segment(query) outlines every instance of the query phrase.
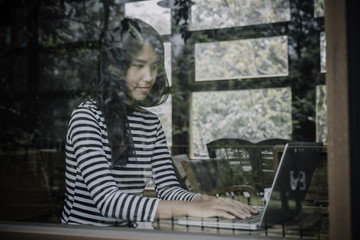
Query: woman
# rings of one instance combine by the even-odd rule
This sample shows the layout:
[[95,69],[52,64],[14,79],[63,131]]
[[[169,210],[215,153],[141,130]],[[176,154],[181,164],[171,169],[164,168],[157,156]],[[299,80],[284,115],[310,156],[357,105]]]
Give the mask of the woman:
[[[164,132],[157,116],[141,107],[157,106],[164,102],[168,95],[168,83],[164,67],[164,52],[163,43],[157,32],[149,25],[137,19],[124,18],[121,22],[121,26],[104,34],[101,44],[100,71],[96,94],[91,100],[81,103],[72,113],[66,138],[66,196],[61,221],[67,224],[88,224],[102,226],[134,226],[136,222],[152,222],[156,218],[164,218],[182,216],[220,216],[228,218],[249,217],[255,210],[243,203],[191,193],[181,188],[174,174]],[[157,198],[142,197],[144,188],[151,177],[154,181]]]

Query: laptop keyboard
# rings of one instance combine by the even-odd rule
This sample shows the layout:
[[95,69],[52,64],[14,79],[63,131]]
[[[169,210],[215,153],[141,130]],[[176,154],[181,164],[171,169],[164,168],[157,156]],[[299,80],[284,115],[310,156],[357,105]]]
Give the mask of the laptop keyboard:
[[260,208],[262,209],[256,209],[258,210],[258,214],[254,215],[253,214],[251,218],[243,219],[236,219],[236,222],[239,223],[255,223],[260,221],[263,213],[264,208]]
[[206,226],[213,227],[227,228],[231,228],[236,229],[238,225],[236,224],[240,224],[242,225],[241,229],[245,229],[244,226],[247,226],[258,225],[260,222],[264,209],[263,207],[254,207],[258,210],[258,214],[252,216],[251,218],[245,219],[238,218],[234,220],[217,217],[204,218],[196,217],[189,217],[185,219],[178,219],[178,223],[181,225]]

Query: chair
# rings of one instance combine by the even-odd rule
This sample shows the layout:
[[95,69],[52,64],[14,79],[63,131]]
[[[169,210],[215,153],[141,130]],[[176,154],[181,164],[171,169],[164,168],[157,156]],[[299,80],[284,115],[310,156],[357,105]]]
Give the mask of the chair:
[[262,192],[264,188],[272,187],[271,186],[274,177],[273,158],[273,147],[280,144],[283,145],[289,141],[289,140],[277,138],[268,139],[255,143],[243,139],[223,138],[208,143],[207,146],[210,158],[219,158],[228,161],[232,170],[233,177],[237,179],[237,173],[242,172],[244,182],[242,184],[252,185],[258,192]]
[[191,187],[192,191],[198,193],[214,196],[224,196],[226,197],[237,198],[238,200],[250,202],[251,200],[254,205],[258,199],[257,194],[254,188],[250,186],[245,184],[240,184],[243,182],[242,175],[238,172],[237,178],[233,178],[231,172],[231,168],[228,162],[221,159],[203,159],[199,160],[193,160],[183,161],[182,164]]
[[222,138],[211,142],[207,144],[207,147],[210,159],[215,159],[215,158],[224,160],[228,162],[231,170],[230,175],[233,179],[238,179],[241,175],[242,184],[251,185],[253,181],[252,170],[253,167],[251,157],[250,150],[255,144],[247,140],[231,138]]
[[182,163],[185,162],[189,161],[189,159],[187,155],[185,154],[180,154],[178,155],[173,155],[172,158],[173,165],[175,173],[180,184],[182,188],[186,189],[190,191],[192,190],[188,179]]
[[245,157],[246,155],[246,150],[243,154],[241,151],[241,148],[236,148],[237,151],[234,152],[234,146],[244,146],[253,145],[253,143],[249,141],[244,139],[228,138],[222,138],[213,141],[207,144],[207,148],[208,152],[210,158],[224,158],[228,159],[231,157],[238,155]]
[[287,143],[291,141],[287,139],[276,138],[272,138],[257,142],[255,147],[251,150],[252,161],[254,169],[254,176],[258,183],[258,188],[262,190],[265,188],[271,187],[273,180],[275,176],[274,166],[276,161],[274,157],[274,147],[278,145],[284,146]]

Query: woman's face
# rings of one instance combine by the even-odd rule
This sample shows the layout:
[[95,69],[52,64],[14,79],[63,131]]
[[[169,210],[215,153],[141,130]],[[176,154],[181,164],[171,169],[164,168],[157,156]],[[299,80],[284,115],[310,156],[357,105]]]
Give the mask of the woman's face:
[[127,98],[126,103],[130,105],[135,101],[140,101],[145,99],[150,91],[156,80],[160,58],[151,45],[144,45],[144,46],[132,60],[128,69],[127,68],[126,77]]

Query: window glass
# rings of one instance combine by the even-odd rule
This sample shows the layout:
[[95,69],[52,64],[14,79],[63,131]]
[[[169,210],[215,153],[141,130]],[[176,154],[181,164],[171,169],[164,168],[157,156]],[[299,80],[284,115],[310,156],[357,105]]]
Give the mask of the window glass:
[[323,142],[326,143],[327,141],[327,108],[326,101],[327,103],[326,92],[326,85],[320,85],[316,87],[316,111],[317,137],[317,141]]
[[194,156],[207,156],[206,144],[216,139],[223,138],[240,138],[255,142],[269,138],[279,138],[290,139],[292,130],[291,113],[291,92],[290,88],[272,88],[270,89],[247,90],[235,91],[197,92],[193,93],[192,100],[192,131]]
[[[114,27],[124,15],[124,11],[122,6],[111,2],[107,4],[103,2],[95,0],[90,0],[88,1],[65,1],[61,4],[54,5],[48,4],[39,7],[41,11],[39,25],[39,40],[42,45],[48,47],[63,43],[84,41],[86,42],[91,41],[95,41],[99,38],[101,30],[105,27]],[[107,15],[109,21],[105,22],[110,26],[106,26],[102,18]]]
[[269,23],[286,21],[290,21],[290,15],[289,0],[236,0],[230,1],[208,0],[193,0],[194,4],[191,9],[191,30],[195,30],[219,28],[225,28],[239,26],[255,25],[256,24]]
[[[27,90],[27,78],[30,70],[29,67],[29,62],[26,56],[22,56],[18,55],[12,58],[11,61],[5,61],[9,59],[5,59],[2,61],[2,65],[5,70],[5,68],[9,69],[9,74],[12,78],[13,81],[5,81],[7,80],[6,76],[3,80],[4,82],[3,87],[0,91],[2,96],[6,96],[8,94],[25,94]],[[5,75],[5,72],[1,73]]]
[[[7,38],[9,41],[10,42],[11,41],[12,46],[17,47],[26,47],[28,44],[28,39],[26,36],[27,30],[28,32],[28,27],[23,23],[18,23],[18,22],[13,24],[12,28],[7,31],[7,37],[5,39]],[[26,16],[21,16],[21,10],[24,10],[22,9],[17,9],[19,10],[15,11],[17,16],[26,18]],[[10,45],[9,43],[7,44]]]
[[287,36],[281,36],[277,37],[239,40],[205,43],[195,44],[195,77],[196,81],[229,79],[234,78],[250,78],[259,77],[280,76],[284,76],[288,74]]
[[324,0],[314,0],[314,16],[317,17],[324,17],[325,8],[325,4]]
[[171,62],[172,57],[171,50],[171,44],[170,42],[166,42],[164,43],[165,51],[165,58],[164,62],[166,73],[169,81],[170,87],[172,84],[172,65],[171,67],[172,60]]
[[41,54],[39,57],[41,69],[40,68],[39,84],[39,90],[43,92],[47,92],[51,91],[58,92],[84,91],[92,85],[97,75],[97,61],[98,53],[94,50],[84,48],[80,51],[70,51],[63,49],[55,53]]
[[321,32],[320,39],[320,55],[321,53],[320,60],[321,72],[326,72],[326,36],[324,32]]
[[170,94],[169,97],[166,102],[158,106],[154,107],[147,108],[147,109],[156,114],[159,118],[163,127],[165,134],[167,138],[167,143],[169,147],[169,149],[171,149],[172,143],[172,99]]
[[[64,201],[65,187],[65,141],[72,109],[89,96],[86,92],[97,77],[99,37],[104,28],[116,27],[125,15],[140,18],[154,27],[165,41],[165,68],[170,84],[170,96],[164,104],[148,109],[159,117],[173,156],[185,155],[191,160],[210,160],[206,144],[221,138],[241,138],[255,143],[271,138],[277,138],[304,141],[327,141],[327,97],[325,81],[326,63],[326,41],[324,31],[324,1],[282,0],[219,0],[163,1],[167,8],[158,5],[159,0],[107,0],[67,1],[43,1],[39,6],[29,1],[20,1],[0,10],[2,14],[0,50],[1,72],[0,124],[1,128],[0,157],[9,164],[1,166],[1,172],[12,176],[18,188],[3,194],[10,197],[0,205],[6,214],[0,220],[10,221],[59,222]],[[302,212],[307,217],[316,219],[310,223],[287,226],[281,224],[259,232],[251,231],[250,235],[277,237],[303,237],[311,239],[322,239],[327,237],[327,194],[319,198],[306,201],[319,215]],[[249,231],[228,229],[180,227],[166,218],[165,223],[155,220],[160,230],[181,231],[194,231],[206,233],[225,234],[239,237],[249,235]],[[33,197],[39,192],[36,188],[27,189],[22,183],[26,181],[20,169],[35,179],[42,174],[40,185],[46,188],[46,199]],[[253,166],[240,167],[232,159],[229,176],[242,180],[242,170],[249,172]],[[212,175],[216,179],[201,184],[209,188],[224,180],[215,174],[219,168],[211,171],[199,171],[199,176]],[[323,184],[316,187],[326,190],[326,167],[316,176],[316,180],[322,180]],[[154,186],[157,182],[150,182],[145,189],[139,186],[139,195],[148,191],[155,196]],[[185,182],[180,184],[195,192],[202,192],[189,182],[191,174]],[[263,185],[256,187],[259,204],[263,202]],[[36,208],[39,198],[44,205],[38,206],[51,211],[43,214]],[[9,157],[9,153],[27,164],[24,168]],[[22,206],[36,215],[16,217],[23,212]],[[246,191],[236,196],[246,202],[250,202]],[[267,159],[276,165],[276,158],[267,152]],[[13,199],[27,200],[14,208]],[[9,186],[7,177],[3,177],[3,186]],[[268,172],[274,174],[273,165],[269,164]],[[133,183],[140,186],[146,181],[140,180]],[[320,165],[326,166],[326,155]],[[325,191],[315,191],[312,187],[311,194]],[[234,157],[240,152],[232,151]],[[237,184],[247,184],[243,181]]]
[[154,27],[160,34],[165,35],[171,33],[171,12],[169,8],[165,8],[157,5],[158,0],[151,0],[147,1],[142,1],[127,3],[125,5],[125,15],[138,18],[146,22]]
[[[146,22],[155,28],[160,34],[164,35],[171,34],[171,12],[169,8],[162,7],[157,4],[158,0],[152,0],[148,1],[142,1],[126,3],[125,6],[125,16],[129,16],[133,17],[138,18]],[[165,103],[157,107],[147,108],[151,111],[158,115],[162,124],[165,133],[167,138],[167,143],[170,148],[172,144],[172,115],[171,94],[168,99]],[[164,42],[165,54],[165,68],[166,72],[169,82],[170,86],[172,85],[171,48],[171,42]]]

